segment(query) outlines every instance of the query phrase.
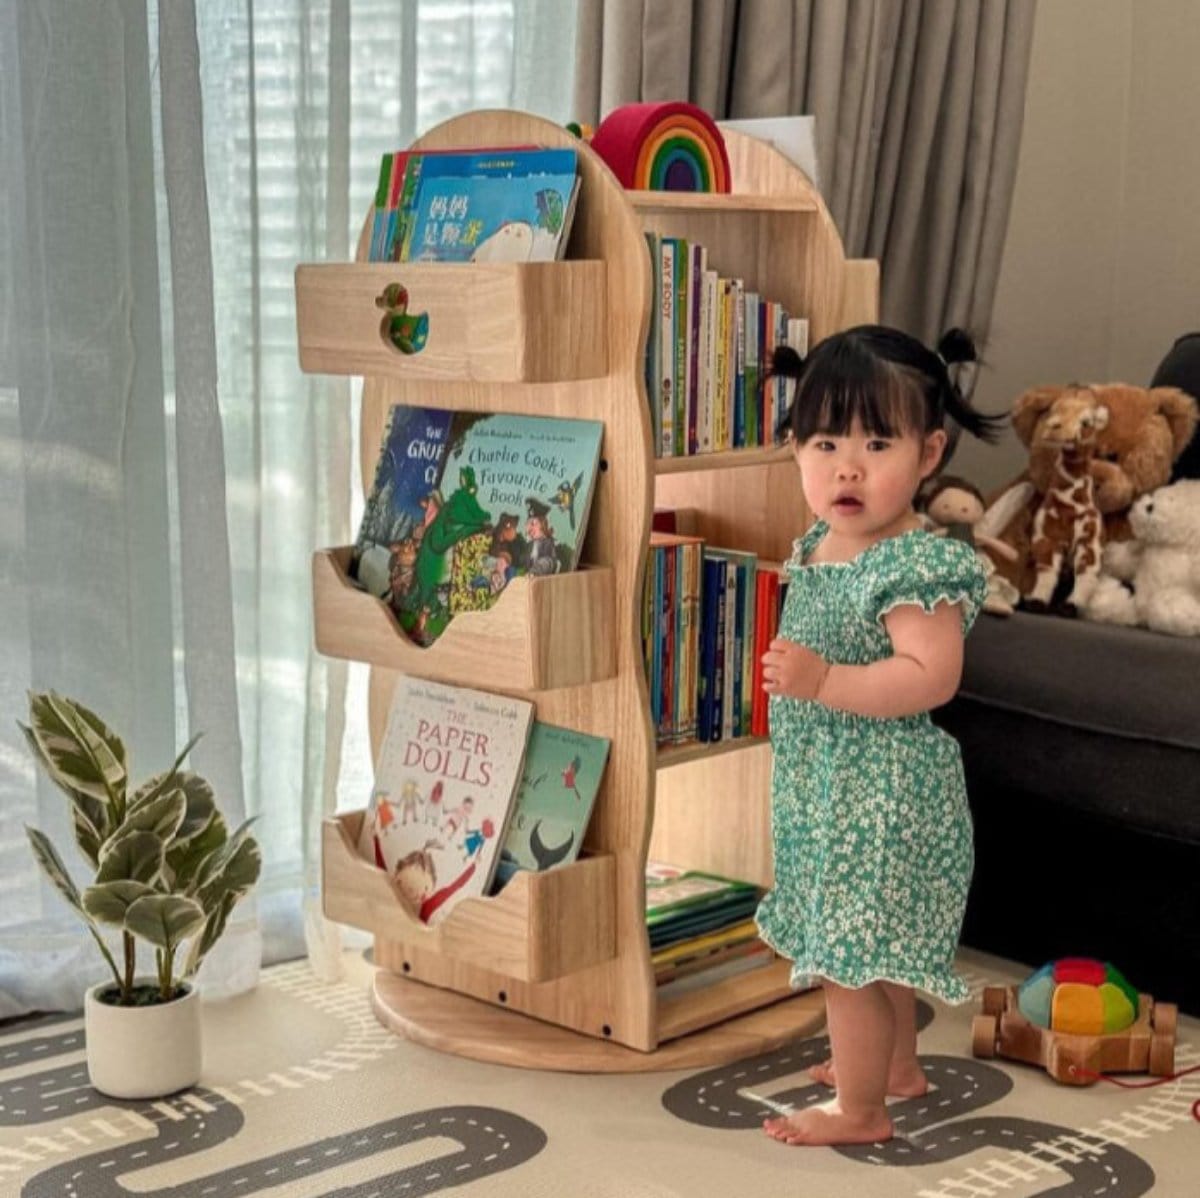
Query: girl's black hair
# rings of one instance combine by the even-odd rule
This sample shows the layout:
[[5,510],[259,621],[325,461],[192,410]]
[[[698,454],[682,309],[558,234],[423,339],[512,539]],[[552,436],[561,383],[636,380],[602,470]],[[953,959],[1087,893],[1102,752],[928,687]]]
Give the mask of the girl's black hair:
[[[846,435],[856,420],[867,433],[889,439],[912,431],[924,436],[944,426],[947,417],[983,441],[994,441],[1003,425],[1004,415],[985,415],[971,408],[949,374],[949,365],[978,361],[974,344],[966,332],[954,327],[941,336],[936,353],[910,335],[888,326],[862,325],[834,334],[820,342],[806,360],[789,346],[776,349],[769,377],[795,380],[793,401],[775,433],[781,441],[790,437],[799,445],[817,433]],[[957,430],[950,430],[953,444]]]

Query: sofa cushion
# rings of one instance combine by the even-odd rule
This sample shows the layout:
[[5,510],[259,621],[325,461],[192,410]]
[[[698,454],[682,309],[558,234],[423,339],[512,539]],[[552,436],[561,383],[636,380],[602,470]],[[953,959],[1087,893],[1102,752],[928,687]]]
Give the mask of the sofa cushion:
[[960,695],[936,717],[962,743],[969,787],[986,779],[989,794],[1020,791],[1147,831],[1200,844],[1200,639],[1175,638],[1143,630],[1019,613],[1009,618],[981,617],[968,639]]

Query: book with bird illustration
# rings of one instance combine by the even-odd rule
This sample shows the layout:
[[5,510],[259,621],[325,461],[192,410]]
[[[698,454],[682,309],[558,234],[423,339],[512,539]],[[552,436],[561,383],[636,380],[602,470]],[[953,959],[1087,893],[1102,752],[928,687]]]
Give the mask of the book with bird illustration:
[[389,415],[373,487],[366,505],[350,573],[359,584],[388,603],[407,636],[422,647],[434,643],[456,613],[489,609],[512,579],[524,575],[543,576],[572,571],[579,561],[597,475],[603,426],[600,421],[394,406]]
[[[574,570],[579,562],[599,464],[603,424],[597,421],[496,413],[456,412],[449,443],[442,465],[441,495],[444,506],[425,536],[437,533],[431,548],[442,551],[442,572],[436,581],[442,592],[421,591],[419,603],[443,604],[445,617],[490,608],[512,579],[524,575],[542,577]],[[444,612],[432,610],[426,624],[438,624]]]
[[512,813],[534,709],[526,700],[401,675],[396,684],[378,760],[369,808],[364,816],[358,846],[361,855],[389,873],[416,918],[433,925],[465,897],[487,894]]
[[532,727],[512,817],[502,848],[495,878],[501,886],[519,869],[541,871],[577,859],[609,755],[609,739],[535,721]]

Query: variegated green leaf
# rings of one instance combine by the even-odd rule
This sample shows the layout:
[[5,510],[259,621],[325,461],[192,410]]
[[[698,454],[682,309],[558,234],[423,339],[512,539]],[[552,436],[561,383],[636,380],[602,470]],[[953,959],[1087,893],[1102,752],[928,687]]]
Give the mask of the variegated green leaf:
[[136,811],[131,809],[120,829],[121,834],[138,830],[151,832],[165,845],[170,844],[183,822],[186,812],[187,801],[182,789],[173,789],[145,803]]
[[79,892],[50,841],[42,832],[27,826],[26,831],[37,860],[51,881],[67,901],[81,916],[109,967],[118,986],[121,984],[121,977],[111,954],[90,917],[84,909]]
[[162,841],[151,832],[135,829],[127,832],[120,831],[104,845],[100,857],[99,867],[96,877],[97,884],[113,881],[135,881],[150,884],[157,878],[163,866],[165,857],[165,847]]
[[230,914],[241,896],[228,892],[209,914],[202,931],[193,941],[181,976],[186,978],[194,975],[202,963],[204,958],[223,933]]
[[108,804],[96,799],[72,786],[68,779],[58,774],[51,761],[47,758],[31,728],[18,721],[18,725],[24,735],[34,757],[42,766],[47,775],[69,798],[74,812],[78,812],[80,818],[75,823],[77,841],[91,863],[95,866],[96,858],[84,845],[92,842],[92,832],[98,845],[111,830]]
[[144,883],[132,881],[114,881],[87,887],[82,894],[82,907],[91,917],[101,922],[120,926],[124,925],[127,912],[132,904],[145,896],[154,894],[153,889]]
[[99,853],[101,848],[101,837],[99,832],[90,822],[81,810],[77,807],[72,807],[71,813],[73,830],[78,847],[90,864],[95,868],[98,864]]
[[198,835],[181,844],[178,838],[175,843],[168,851],[166,866],[172,889],[179,892],[192,890],[199,870],[204,861],[224,844],[228,837],[228,829],[223,816],[215,810],[209,823]]
[[127,775],[125,747],[120,739],[92,712],[81,704],[51,692],[29,695],[32,733],[38,744],[46,771],[61,784],[106,803],[115,795],[123,806]]
[[49,879],[70,905],[86,918],[82,905],[79,891],[49,839],[39,830],[26,826],[26,831],[36,859]]
[[172,787],[172,783],[179,771],[183,760],[203,734],[197,734],[184,747],[169,770],[155,775],[141,784],[129,799],[128,806],[131,812],[143,803]]
[[261,852],[257,841],[247,836],[239,841],[233,855],[225,857],[219,867],[209,875],[195,896],[207,914],[211,915],[223,897],[230,894],[239,899],[250,890],[258,879],[261,871]]
[[168,953],[172,953],[183,940],[200,930],[205,921],[204,911],[195,901],[176,895],[151,895],[139,899],[131,905],[126,915],[125,929],[135,935],[150,942]]
[[252,817],[244,822],[218,849],[204,860],[196,876],[195,890],[206,888],[211,880],[220,874],[226,867],[227,862],[231,860],[246,840],[250,838],[250,829],[256,817]]

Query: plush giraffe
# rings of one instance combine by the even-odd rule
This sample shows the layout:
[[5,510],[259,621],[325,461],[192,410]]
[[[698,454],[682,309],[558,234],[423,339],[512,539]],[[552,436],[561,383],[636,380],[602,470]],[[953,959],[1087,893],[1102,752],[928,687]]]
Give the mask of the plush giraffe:
[[1096,501],[1091,467],[1097,435],[1108,423],[1108,411],[1090,388],[1080,386],[1066,390],[1040,415],[1033,440],[1053,454],[1052,471],[1035,513],[1032,529],[1031,557],[1035,572],[1034,582],[1024,597],[1027,609],[1047,610],[1061,575],[1070,568],[1075,578],[1065,606],[1071,612],[1086,603],[1095,587],[1100,569],[1102,520]]

